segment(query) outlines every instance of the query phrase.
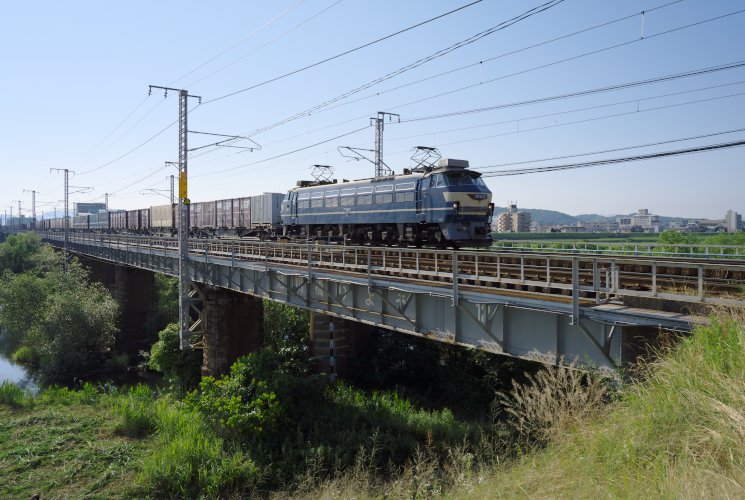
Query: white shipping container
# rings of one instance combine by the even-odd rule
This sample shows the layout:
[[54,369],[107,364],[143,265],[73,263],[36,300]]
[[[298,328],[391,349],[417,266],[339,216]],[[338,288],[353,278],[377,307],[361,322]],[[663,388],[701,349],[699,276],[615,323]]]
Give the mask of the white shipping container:
[[169,205],[151,206],[150,209],[150,214],[151,220],[149,225],[153,228],[174,228],[174,214],[172,205],[168,204]]
[[283,193],[264,193],[264,194],[251,197],[251,215],[252,225],[273,226],[279,225],[280,221],[280,217],[281,203],[284,197]]

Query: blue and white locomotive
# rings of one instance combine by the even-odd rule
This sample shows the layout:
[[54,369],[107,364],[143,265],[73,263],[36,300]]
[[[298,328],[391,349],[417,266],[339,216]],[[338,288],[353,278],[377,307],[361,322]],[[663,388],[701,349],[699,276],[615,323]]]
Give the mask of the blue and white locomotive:
[[441,159],[436,166],[413,170],[404,170],[403,174],[352,181],[321,183],[301,181],[298,186],[288,192],[281,205],[281,217],[284,236],[292,238],[313,238],[345,242],[351,244],[437,246],[487,246],[491,243],[490,226],[494,206],[491,202],[491,192],[481,178],[481,174],[468,169],[469,165],[465,160]]

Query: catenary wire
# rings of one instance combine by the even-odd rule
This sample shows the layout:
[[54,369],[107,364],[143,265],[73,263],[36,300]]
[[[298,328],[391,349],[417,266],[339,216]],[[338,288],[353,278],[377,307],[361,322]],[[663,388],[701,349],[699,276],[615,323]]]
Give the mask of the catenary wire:
[[490,171],[482,172],[482,177],[495,177],[521,175],[559,171],[622,163],[677,156],[700,153],[745,146],[745,140],[739,140],[682,149],[625,157],[607,159],[576,163],[519,169]]
[[708,138],[722,135],[726,135],[745,131],[745,128],[739,128],[725,131],[715,132],[693,136],[649,143],[630,146],[620,147],[590,152],[573,154],[539,159],[505,163],[497,164],[484,167],[472,167],[475,169],[495,168],[509,166],[521,165],[574,158],[585,156],[590,156],[609,153],[649,147]]
[[267,21],[244,36],[239,40],[224,49],[217,54],[186,73],[167,85],[167,86],[172,87],[178,82],[190,75],[199,70],[228,52],[243,43],[293,10],[306,0],[300,0],[295,3],[281,12],[271,19]]
[[[343,99],[348,93],[342,95],[327,101],[268,126],[256,130],[247,134],[252,136],[305,116],[313,112],[320,112],[332,110],[350,104],[432,79],[441,76],[472,67],[510,55],[586,32],[640,15],[640,13],[635,13],[555,38],[461,67],[373,94],[333,106],[327,106],[327,104]],[[682,30],[745,12],[744,8],[743,10],[738,11],[692,23],[651,35],[606,47],[531,68],[449,91],[445,93],[432,96],[396,106],[389,109],[397,109],[426,100],[475,87],[485,84],[563,63],[605,51],[618,48],[641,41],[648,40]],[[678,3],[683,0],[678,0],[641,12],[645,13],[660,9]],[[324,128],[329,128],[361,119],[368,115],[362,115]],[[278,140],[267,144],[272,144],[305,135],[310,132],[306,132],[292,137]],[[202,152],[199,156],[210,154],[214,149]]]
[[496,110],[554,101],[597,94],[675,80],[745,67],[745,61],[736,61],[736,62],[683,72],[646,79],[568,93],[545,97],[490,106],[417,117],[401,120],[401,123],[405,123],[459,116]]
[[[206,101],[203,104],[207,104],[221,100],[255,89],[299,73],[353,53],[386,40],[417,28],[477,4],[484,0],[476,0],[452,10],[390,34],[329,57],[283,74],[252,85],[248,87],[222,95]],[[564,0],[552,0],[551,3]]]
[[204,76],[195,81],[191,82],[186,87],[190,88],[236,64],[265,47],[277,41],[326,12],[340,3],[345,0],[336,0],[335,2],[320,11],[277,36],[258,46],[254,49]]

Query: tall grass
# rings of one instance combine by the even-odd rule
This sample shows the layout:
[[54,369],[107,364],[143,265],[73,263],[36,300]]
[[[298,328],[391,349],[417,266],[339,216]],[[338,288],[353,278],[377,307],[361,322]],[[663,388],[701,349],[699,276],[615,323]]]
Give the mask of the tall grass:
[[551,369],[531,377],[497,399],[521,438],[514,453],[505,453],[504,441],[474,448],[451,446],[446,461],[431,456],[424,446],[408,464],[384,481],[369,465],[357,467],[330,480],[307,480],[295,496],[317,498],[442,497],[453,498],[741,498],[745,497],[745,312],[721,312],[712,319],[710,326],[699,328],[688,338],[661,355],[658,361],[641,368],[641,380],[620,389],[610,404],[603,384],[572,370]]
[[24,405],[31,397],[17,385],[7,381],[3,381],[0,385],[0,405],[5,405],[14,408],[18,408]]
[[119,433],[131,437],[143,437],[151,433],[155,430],[157,425],[155,400],[156,396],[149,387],[140,384],[129,389],[128,392],[115,400],[115,409],[121,418],[121,422],[117,425],[116,430]]
[[[653,364],[646,367],[642,382],[626,387],[619,400],[600,413],[586,419],[572,431],[556,437],[547,449],[527,454],[515,465],[497,470],[476,492],[477,496],[595,497],[738,498],[745,496],[745,314],[741,312],[721,312],[708,327],[698,328],[692,335]],[[487,494],[496,485],[500,485],[499,495]]]
[[250,493],[258,481],[258,470],[252,460],[239,450],[231,452],[225,450],[224,443],[206,424],[198,413],[185,410],[181,405],[162,397],[154,405],[157,418],[155,423],[158,428],[154,452],[145,458],[139,477],[139,491],[152,497],[177,497],[194,498],[198,497],[215,498],[222,496],[239,496]]

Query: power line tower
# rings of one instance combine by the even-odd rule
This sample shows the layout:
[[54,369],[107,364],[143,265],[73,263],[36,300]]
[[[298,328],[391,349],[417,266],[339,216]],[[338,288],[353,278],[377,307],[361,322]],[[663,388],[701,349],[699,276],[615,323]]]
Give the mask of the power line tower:
[[393,171],[383,162],[383,135],[385,119],[387,115],[389,123],[393,121],[394,117],[400,124],[400,115],[386,112],[378,112],[377,117],[371,117],[370,122],[375,125],[376,129],[375,142],[375,159],[374,163],[375,167],[375,177],[380,177],[393,174]]
[[68,169],[50,168],[50,172],[56,171],[57,172],[64,172],[64,216],[63,220],[64,228],[64,270],[66,274],[67,272],[69,255],[68,251],[69,239],[69,215],[68,211],[69,193],[69,173],[73,172]]
[[[174,180],[174,175],[170,175],[170,201],[171,205],[175,204],[176,199],[175,201]],[[179,168],[179,166],[178,162],[166,161],[165,163],[166,167],[170,166],[171,167]]]
[[184,350],[191,349],[190,334],[190,281],[188,273],[188,256],[189,252],[188,243],[189,228],[188,213],[188,206],[190,202],[187,189],[188,159],[188,98],[197,98],[201,105],[201,97],[189,95],[188,90],[149,85],[149,94],[154,89],[163,90],[166,96],[169,91],[178,92],[179,98],[179,129],[178,134],[179,142],[178,146],[179,150],[178,166],[179,172],[178,218],[179,252],[179,326],[180,348]]
[[36,202],[35,197],[36,191],[34,190],[30,190],[24,189],[23,192],[26,193],[30,192],[32,195],[32,223],[35,228],[36,218]]

